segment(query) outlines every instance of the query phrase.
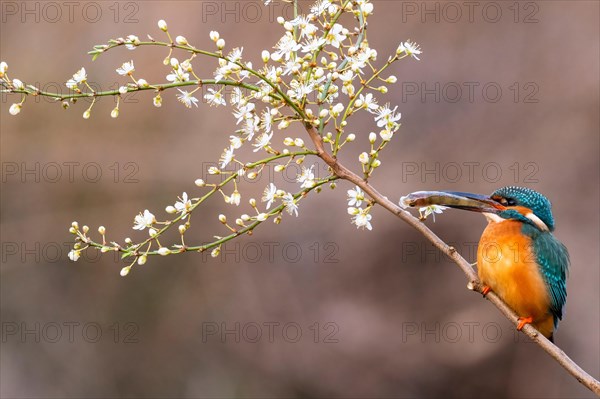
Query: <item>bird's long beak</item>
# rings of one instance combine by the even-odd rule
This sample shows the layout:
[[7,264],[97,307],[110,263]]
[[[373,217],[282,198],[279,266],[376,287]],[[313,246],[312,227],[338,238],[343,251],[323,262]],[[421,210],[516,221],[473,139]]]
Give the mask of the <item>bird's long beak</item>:
[[410,194],[401,198],[401,204],[405,207],[424,207],[432,205],[436,205],[477,212],[497,214],[507,208],[490,197],[491,196],[462,192],[440,191],[418,191]]

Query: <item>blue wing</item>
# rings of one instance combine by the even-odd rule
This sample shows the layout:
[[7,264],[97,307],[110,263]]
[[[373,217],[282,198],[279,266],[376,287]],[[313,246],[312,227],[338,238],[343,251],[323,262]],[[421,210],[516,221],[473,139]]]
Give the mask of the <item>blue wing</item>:
[[558,323],[558,319],[562,319],[563,311],[567,296],[566,289],[566,280],[570,261],[568,252],[565,246],[561,243],[550,233],[546,232],[541,234],[535,241],[534,248],[538,263],[540,265],[542,274],[548,287],[551,299],[551,310],[555,318],[555,327]]
[[566,282],[570,261],[568,252],[566,247],[554,237],[552,233],[548,232],[542,232],[530,225],[524,225],[523,232],[531,237],[534,244],[534,250],[537,262],[541,269],[541,273],[548,288],[551,301],[551,311],[554,316],[554,323],[556,327],[563,314],[563,309],[565,305],[567,296],[566,287]]

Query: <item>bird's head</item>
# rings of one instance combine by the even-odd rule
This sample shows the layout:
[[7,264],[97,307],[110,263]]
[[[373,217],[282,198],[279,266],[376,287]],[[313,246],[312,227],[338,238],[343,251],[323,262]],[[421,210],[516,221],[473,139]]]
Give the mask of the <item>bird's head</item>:
[[497,189],[489,196],[462,192],[440,191],[423,191],[410,194],[401,200],[404,205],[413,207],[418,206],[437,205],[483,213],[491,222],[500,222],[504,220],[516,220],[533,225],[542,231],[554,231],[554,221],[551,211],[551,203],[545,196],[528,188],[512,186]]
[[551,210],[551,203],[545,196],[535,191],[528,188],[511,186],[498,189],[492,193],[491,199],[503,205],[506,209],[496,214],[503,219],[519,219],[523,221],[523,217],[527,219],[541,230],[554,231],[554,219]]

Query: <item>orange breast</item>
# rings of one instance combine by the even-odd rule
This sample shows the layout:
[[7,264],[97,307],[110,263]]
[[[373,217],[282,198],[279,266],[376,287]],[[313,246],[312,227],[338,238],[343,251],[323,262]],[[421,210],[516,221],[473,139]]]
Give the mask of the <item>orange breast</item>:
[[550,297],[546,286],[537,263],[531,240],[521,233],[521,223],[517,221],[507,220],[500,222],[490,222],[484,232],[479,243],[478,252],[478,274],[483,283],[488,286],[497,294],[521,317],[532,317],[534,326],[546,336],[551,335],[553,329],[552,316],[550,312]]

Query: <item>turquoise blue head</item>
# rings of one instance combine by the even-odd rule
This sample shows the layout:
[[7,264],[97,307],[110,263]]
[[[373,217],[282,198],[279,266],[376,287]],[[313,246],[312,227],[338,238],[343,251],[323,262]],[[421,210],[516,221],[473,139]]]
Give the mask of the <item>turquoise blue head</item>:
[[543,195],[538,192],[528,188],[513,186],[506,186],[495,191],[491,194],[491,198],[507,208],[497,213],[501,217],[508,219],[523,219],[524,216],[531,221],[532,216],[527,217],[527,212],[523,208],[529,209],[532,213],[546,225],[549,231],[553,231],[555,226],[553,216],[551,210],[551,202]]

